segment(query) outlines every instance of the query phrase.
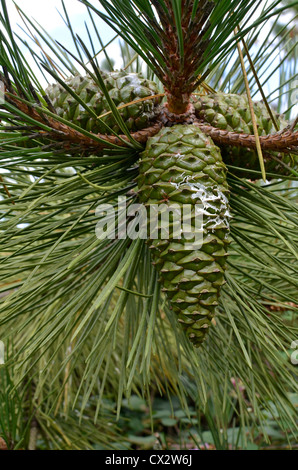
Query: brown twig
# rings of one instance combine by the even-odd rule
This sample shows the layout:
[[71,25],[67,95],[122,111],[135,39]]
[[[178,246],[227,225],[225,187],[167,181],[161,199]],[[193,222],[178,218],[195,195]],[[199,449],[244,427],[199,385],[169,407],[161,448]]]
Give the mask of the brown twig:
[[0,451],[3,450],[8,450],[7,444],[6,443],[3,438],[0,437]]
[[[254,135],[247,134],[230,131],[222,130],[201,122],[196,123],[201,130],[212,138],[215,143],[222,145],[228,145],[244,147],[256,149],[256,143]],[[292,150],[297,150],[298,146],[298,131],[294,132],[288,130],[286,131],[259,137],[261,148],[265,150],[278,151],[288,153]]]
[[[243,77],[245,85],[247,97],[249,105],[250,112],[252,125],[255,139],[256,149],[259,160],[262,176],[264,183],[266,180],[266,174],[264,162],[260,140],[258,132],[257,120],[254,112],[253,101],[252,101],[250,88],[244,61],[242,50],[238,40],[237,46],[242,72]],[[237,27],[234,34],[237,35]],[[239,32],[239,26],[238,29]]]
[[291,125],[289,129],[290,131],[294,131],[294,129],[298,123],[298,116],[297,116]]
[[[248,59],[252,73],[253,73],[255,81],[256,81],[259,91],[260,92],[268,113],[272,121],[276,131],[277,132],[280,130],[275,118],[275,117],[269,105],[267,100],[263,89],[259,79],[253,62],[247,45],[244,39],[242,37],[241,41],[245,51],[247,59]],[[240,29],[238,25],[237,30],[240,33]]]
[[36,419],[34,418],[33,418],[31,423],[29,439],[28,450],[36,450],[37,441],[38,433],[38,424]]
[[[11,199],[12,197],[5,183],[4,182],[3,178],[0,174],[0,180],[2,183],[5,191],[9,198]],[[11,201],[14,206],[15,204],[15,203],[12,199]]]

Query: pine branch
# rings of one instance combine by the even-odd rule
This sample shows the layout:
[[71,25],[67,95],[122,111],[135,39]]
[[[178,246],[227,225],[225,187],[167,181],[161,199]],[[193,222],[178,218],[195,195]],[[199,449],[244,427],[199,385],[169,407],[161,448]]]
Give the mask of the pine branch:
[[[275,309],[297,297],[297,268],[293,261],[297,253],[297,209],[294,203],[296,187],[278,182],[261,186],[228,173],[231,195],[232,223],[229,268],[217,319],[208,344],[197,355],[189,347],[166,306],[146,246],[124,241],[98,241],[94,235],[95,207],[103,202],[115,205],[116,198],[135,186],[137,151],[130,160],[126,158],[130,144],[127,136],[92,134],[55,117],[55,110],[38,100],[33,89],[19,86],[23,82],[10,68],[7,74],[7,122],[11,124],[5,131],[18,131],[1,142],[1,159],[11,173],[5,182],[15,201],[15,206],[5,199],[1,201],[3,213],[1,236],[2,255],[0,296],[11,294],[6,300],[1,319],[1,334],[16,339],[16,352],[10,355],[19,364],[16,379],[35,375],[39,402],[44,404],[38,414],[39,436],[46,436],[53,448],[91,448],[95,441],[108,446],[113,442],[104,416],[101,434],[97,425],[92,427],[93,419],[99,423],[99,411],[108,390],[109,398],[116,401],[120,410],[123,395],[141,391],[146,395],[145,386],[152,394],[160,392],[177,395],[185,408],[190,395],[203,411],[216,438],[217,447],[223,446],[222,436],[226,433],[232,414],[240,423],[240,431],[246,434],[247,426],[260,426],[266,413],[280,421],[286,432],[295,427],[293,409],[289,404],[288,392],[294,390],[293,367],[288,358],[289,338],[295,337],[297,329],[286,318],[287,313]],[[255,148],[254,136],[223,131],[195,119],[193,113],[170,116],[167,108],[161,108],[152,126],[132,135],[136,141],[143,144],[163,126],[191,120],[219,145]],[[297,149],[297,134],[293,127],[284,132],[259,138],[266,158],[276,158],[270,151],[288,152]],[[188,17],[182,9],[180,30],[176,30],[175,49],[179,51],[181,63],[193,38],[194,30],[185,27]],[[206,61],[211,62],[219,48],[228,49],[225,36],[227,25],[218,14],[212,25],[223,34],[211,44]],[[165,11],[159,15],[165,29],[169,23],[174,30],[178,13],[173,7],[170,14]],[[63,390],[67,390],[67,400],[81,416],[72,419],[69,406],[67,420],[63,417]],[[120,9],[133,5],[145,5],[142,18],[151,19],[146,0],[131,2],[116,2]],[[161,57],[179,71],[178,57],[165,58],[162,49],[154,55],[152,50],[142,58]],[[145,36],[152,39],[151,47],[160,48],[158,24]],[[189,73],[192,66],[185,61],[190,84],[206,69]],[[223,82],[230,79],[225,74],[225,63],[221,61],[220,74]],[[35,447],[36,429],[33,422],[31,447]],[[194,6],[203,3],[189,0],[180,4]],[[36,130],[30,137],[34,146],[27,148],[22,146]],[[102,152],[111,149],[116,153],[102,157]],[[229,2],[218,1],[227,12]],[[292,314],[297,311],[296,300],[290,308]],[[167,36],[161,33],[160,37],[167,44]],[[0,406],[5,403],[0,391]],[[157,70],[162,78],[162,65]],[[168,6],[180,3],[167,1]],[[162,2],[155,2],[160,11]],[[192,18],[198,13],[194,7]],[[272,413],[273,402],[277,414]],[[10,423],[12,413],[6,415]],[[73,160],[68,157],[75,152]]]
[[[52,117],[46,117],[35,108],[17,97],[15,92],[11,88],[6,96],[20,111],[36,121],[52,128],[54,133],[43,133],[43,137],[59,139],[66,145],[77,144],[84,150],[88,148],[92,152],[101,150],[112,145],[116,145],[122,147],[126,147],[131,140],[125,135],[118,135],[94,134],[94,140],[60,121],[56,120]],[[250,148],[255,150],[257,146],[255,136],[247,134],[223,130],[209,125],[203,122],[196,121],[196,125],[219,145],[229,145]],[[298,150],[298,131],[286,129],[278,133],[259,137],[261,148],[266,151],[278,151],[288,153]],[[134,140],[139,143],[144,144],[149,138],[157,133],[163,125],[163,110],[168,113],[168,106],[164,106],[164,108],[160,108],[159,112],[156,116],[156,121],[152,126],[131,134]],[[177,122],[181,122],[181,116],[177,115]],[[185,113],[186,119],[188,119],[188,113]],[[6,80],[6,87],[10,86]],[[170,113],[174,118],[176,114]]]
[[[212,138],[218,145],[230,145],[250,148],[256,150],[256,140],[254,135],[222,130],[211,126],[201,122],[195,123],[204,132]],[[279,151],[287,153],[298,150],[298,131],[294,132],[286,129],[281,132],[264,136],[259,136],[261,148],[268,151]]]

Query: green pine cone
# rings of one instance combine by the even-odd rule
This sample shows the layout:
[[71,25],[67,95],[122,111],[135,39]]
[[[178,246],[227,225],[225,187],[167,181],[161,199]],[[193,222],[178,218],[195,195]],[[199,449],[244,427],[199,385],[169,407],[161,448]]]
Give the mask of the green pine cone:
[[[229,94],[219,93],[202,96],[194,104],[197,117],[215,127],[229,131],[234,131],[239,133],[254,134],[248,100],[246,95]],[[229,165],[253,170],[260,171],[260,166],[257,152],[248,148],[232,146],[225,146],[221,148],[223,160]],[[276,131],[265,105],[263,102],[254,102],[253,105],[257,123],[259,136],[266,135],[275,133]],[[265,167],[267,172],[277,173],[283,175],[287,175],[291,173],[287,168],[274,159],[264,156]],[[286,154],[273,153],[273,155],[279,159],[288,166],[297,170],[298,166],[298,156]],[[280,130],[284,129],[288,124],[282,116],[272,111]],[[233,168],[233,173],[242,176],[248,176],[248,172],[235,171]]]
[[203,211],[203,234],[201,247],[193,248],[184,231],[180,239],[173,233],[174,217],[170,218],[171,224],[168,237],[153,238],[149,240],[153,261],[160,274],[160,281],[172,308],[190,340],[195,346],[199,346],[204,340],[217,306],[221,287],[224,282],[229,230],[229,217],[228,188],[226,180],[226,169],[217,146],[195,125],[176,125],[172,127],[163,128],[157,135],[149,139],[141,160],[138,181],[140,202],[146,204],[148,212],[151,205],[164,204],[168,207],[176,203],[182,212],[186,204],[193,209],[191,219],[192,232],[195,236],[195,220],[194,209],[196,204],[201,204]]
[[[107,73],[102,71],[101,74],[110,96],[117,107],[139,99],[154,95],[160,93],[155,83],[144,78],[139,73],[130,73],[122,71]],[[93,118],[88,111],[69,94],[62,85],[57,83],[48,87],[46,92],[59,116],[76,124],[84,129],[94,133],[107,133],[107,130],[100,120]],[[103,93],[96,83],[89,77],[76,74],[66,80],[66,84],[99,116],[110,111],[108,103]],[[135,132],[148,126],[154,114],[155,107],[160,103],[161,98],[155,98],[130,105],[119,110],[119,112],[131,132]],[[109,114],[101,119],[116,132],[120,132],[119,126],[116,123],[112,114]]]

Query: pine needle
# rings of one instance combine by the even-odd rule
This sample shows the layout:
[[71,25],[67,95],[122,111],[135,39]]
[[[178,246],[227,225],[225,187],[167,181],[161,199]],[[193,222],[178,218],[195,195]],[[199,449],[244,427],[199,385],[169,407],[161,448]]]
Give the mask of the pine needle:
[[[237,43],[237,47],[241,64],[243,77],[244,79],[247,96],[249,104],[253,128],[256,141],[256,148],[260,164],[263,181],[266,182],[266,174],[263,156],[259,138],[258,129],[255,115],[253,107],[253,102],[251,96],[250,89],[249,85],[246,71],[242,52],[239,40]],[[237,30],[235,30],[235,35],[237,34]]]

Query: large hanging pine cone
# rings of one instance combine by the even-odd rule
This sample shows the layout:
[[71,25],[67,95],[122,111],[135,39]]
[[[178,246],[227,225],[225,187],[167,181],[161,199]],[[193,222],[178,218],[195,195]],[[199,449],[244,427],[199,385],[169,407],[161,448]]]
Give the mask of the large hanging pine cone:
[[[226,169],[219,150],[210,138],[203,134],[196,125],[176,125],[169,128],[164,128],[155,136],[149,139],[140,164],[140,173],[138,180],[140,202],[145,203],[148,209],[150,205],[166,203],[167,205],[178,204],[181,209],[187,204],[193,207],[201,202],[203,211],[203,238],[201,247],[194,249],[182,233],[182,239],[176,239],[170,231],[168,239],[151,239],[150,244],[154,263],[160,274],[160,280],[171,305],[187,335],[195,346],[199,346],[205,337],[215,312],[221,287],[224,282],[224,273],[226,266],[229,226],[229,216],[228,189],[226,181]],[[190,224],[194,227],[194,210]]]

